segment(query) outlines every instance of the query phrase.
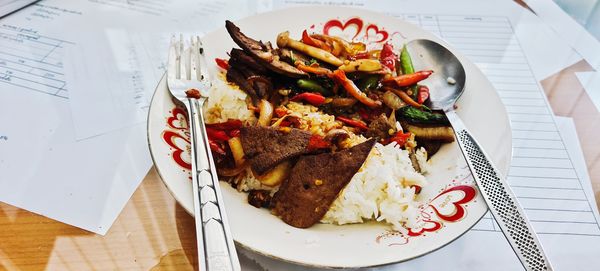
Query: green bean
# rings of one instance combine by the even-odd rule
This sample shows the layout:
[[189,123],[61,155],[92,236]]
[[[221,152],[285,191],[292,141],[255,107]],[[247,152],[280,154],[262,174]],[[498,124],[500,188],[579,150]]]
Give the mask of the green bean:
[[401,66],[403,74],[411,74],[415,72],[413,64],[410,56],[406,47],[406,45],[404,45],[401,51],[400,58]]
[[[408,52],[406,45],[404,45],[401,51],[400,57],[401,67],[404,75],[405,74],[411,74],[415,72],[411,57]],[[418,87],[419,86],[415,85],[411,87],[411,92],[412,92],[410,96],[415,100],[417,99],[418,91]]]
[[324,94],[329,94],[329,91],[322,86],[317,82],[313,80],[307,79],[299,79],[297,82],[298,87],[299,87],[307,91],[313,92],[317,92],[326,95]]

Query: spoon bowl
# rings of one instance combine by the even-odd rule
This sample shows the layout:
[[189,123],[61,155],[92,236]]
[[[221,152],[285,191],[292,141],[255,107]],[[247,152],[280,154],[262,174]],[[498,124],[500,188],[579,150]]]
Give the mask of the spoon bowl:
[[456,101],[462,94],[464,90],[466,81],[466,74],[462,64],[455,55],[439,43],[430,40],[420,39],[410,41],[406,46],[411,55],[413,64],[415,70],[432,70],[435,72],[422,83],[430,88],[430,97],[427,105],[432,109],[445,111],[451,109]]

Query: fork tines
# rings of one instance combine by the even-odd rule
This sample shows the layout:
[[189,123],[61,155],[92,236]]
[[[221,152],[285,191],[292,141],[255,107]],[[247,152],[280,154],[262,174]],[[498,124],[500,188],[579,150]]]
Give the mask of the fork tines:
[[191,36],[188,45],[189,45],[186,49],[186,43],[181,33],[178,40],[174,34],[171,39],[167,70],[168,68],[168,77],[172,79],[187,80],[200,80],[200,81],[208,79],[208,75],[205,70],[206,64],[203,54],[202,42],[200,40],[199,36]]

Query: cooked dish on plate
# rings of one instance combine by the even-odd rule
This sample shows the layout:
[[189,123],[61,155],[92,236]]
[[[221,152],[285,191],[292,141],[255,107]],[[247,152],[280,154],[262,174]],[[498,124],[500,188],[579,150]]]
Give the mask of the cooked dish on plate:
[[429,88],[423,81],[435,71],[427,70],[415,71],[406,47],[389,43],[368,46],[364,43],[345,40],[339,37],[311,33],[307,30],[297,34],[297,39],[289,32],[274,34],[276,45],[252,39],[231,22],[227,20],[226,29],[239,48],[223,49],[229,51],[229,59],[216,59],[216,63],[221,69],[222,75],[210,91],[210,98],[204,108],[209,140],[221,180],[226,181],[239,191],[248,194],[248,203],[258,208],[267,208],[286,223],[294,227],[307,228],[317,223],[343,224],[379,221],[391,224],[395,230],[402,231],[407,227],[415,227],[420,214],[418,197],[421,189],[427,185],[428,158],[435,154],[442,144],[452,142],[455,138],[445,116],[428,108]]

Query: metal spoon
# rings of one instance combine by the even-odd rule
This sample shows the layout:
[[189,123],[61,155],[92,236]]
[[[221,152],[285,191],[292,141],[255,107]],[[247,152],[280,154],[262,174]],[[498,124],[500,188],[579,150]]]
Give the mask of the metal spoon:
[[496,221],[526,270],[536,271],[553,270],[548,259],[545,254],[537,236],[507,182],[500,174],[490,159],[470,133],[454,110],[454,104],[463,92],[466,80],[465,70],[456,56],[443,46],[433,41],[420,39],[411,41],[407,45],[407,50],[410,52],[415,69],[431,69],[435,71],[428,79],[428,86],[430,90],[430,108],[437,110],[443,110],[453,128],[457,141],[483,197]]

